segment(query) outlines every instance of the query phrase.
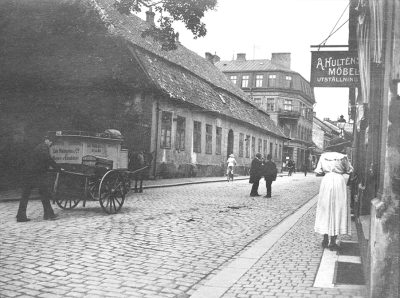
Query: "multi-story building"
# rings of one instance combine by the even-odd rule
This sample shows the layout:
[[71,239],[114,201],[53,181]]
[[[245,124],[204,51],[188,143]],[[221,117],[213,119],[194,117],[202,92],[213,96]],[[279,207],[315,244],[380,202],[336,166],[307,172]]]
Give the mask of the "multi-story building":
[[336,127],[332,127],[333,125],[326,121],[321,120],[314,115],[313,119],[312,140],[314,144],[314,147],[312,151],[312,161],[313,169],[317,163],[322,152],[330,145],[332,140],[339,135],[339,129]]
[[236,60],[228,61],[220,61],[215,64],[231,81],[249,95],[259,107],[267,112],[276,125],[282,128],[286,135],[291,140],[284,142],[282,160],[284,163],[289,158],[295,161],[297,169],[301,167],[306,163],[311,166],[312,131],[313,123],[313,107],[315,100],[313,92],[308,81],[303,78],[300,74],[290,69],[290,53],[273,53],[271,60],[266,59],[258,60],[246,60],[246,55],[243,53],[239,53]]

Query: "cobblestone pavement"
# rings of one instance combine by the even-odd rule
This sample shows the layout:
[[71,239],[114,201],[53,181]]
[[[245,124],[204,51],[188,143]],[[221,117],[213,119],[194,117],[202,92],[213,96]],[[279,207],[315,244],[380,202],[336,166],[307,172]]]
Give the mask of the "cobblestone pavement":
[[[290,230],[233,286],[222,298],[258,298],[279,297],[283,298],[292,297],[305,297],[309,298],[314,297],[324,298],[335,297],[348,298],[365,297],[364,291],[359,289],[331,288],[314,288],[313,284],[319,266],[323,251],[320,245],[321,241],[321,236],[313,232],[316,206],[304,215],[294,227]],[[354,240],[355,234],[352,239],[348,236],[340,238],[343,240]],[[354,224],[352,232],[356,233]]]
[[[279,178],[273,185],[273,199],[249,198],[250,185],[247,180],[182,186],[164,188],[148,189],[143,193],[130,195],[120,213],[112,216],[104,214],[98,202],[89,202],[85,208],[80,205],[74,210],[66,211],[55,208],[61,219],[55,221],[43,221],[41,204],[38,200],[28,204],[28,215],[33,221],[26,223],[16,223],[15,218],[18,202],[4,202],[0,204],[0,232],[1,236],[0,273],[0,297],[188,297],[196,287],[256,239],[267,232],[284,218],[295,211],[318,192],[320,178],[310,175],[306,177],[299,175]],[[265,185],[260,185],[260,192],[265,194]],[[317,246],[313,253],[317,256],[320,251]],[[302,244],[295,241],[293,245]]]

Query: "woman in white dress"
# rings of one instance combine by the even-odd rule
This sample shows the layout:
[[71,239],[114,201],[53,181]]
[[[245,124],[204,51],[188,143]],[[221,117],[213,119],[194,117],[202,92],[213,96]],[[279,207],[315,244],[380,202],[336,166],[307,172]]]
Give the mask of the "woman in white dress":
[[321,182],[317,206],[314,230],[318,233],[324,235],[322,243],[323,248],[328,247],[332,250],[337,250],[340,248],[336,243],[337,236],[341,234],[351,234],[351,228],[350,205],[347,195],[346,181],[343,175],[352,172],[353,168],[348,160],[347,155],[335,152],[324,152],[321,156],[317,165],[314,171],[318,174],[325,174]]

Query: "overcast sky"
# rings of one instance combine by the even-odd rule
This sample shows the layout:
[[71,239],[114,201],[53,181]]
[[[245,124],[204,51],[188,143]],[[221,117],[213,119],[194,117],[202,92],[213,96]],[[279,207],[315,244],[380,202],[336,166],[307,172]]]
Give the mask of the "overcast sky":
[[[291,52],[291,69],[299,73],[306,79],[310,79],[311,50],[310,45],[318,45],[328,36],[345,9],[347,9],[336,27],[342,25],[348,18],[348,11],[347,7],[349,0],[218,0],[217,10],[208,12],[204,19],[208,32],[205,37],[194,40],[190,32],[181,27],[176,27],[180,34],[180,41],[186,47],[204,57],[205,52],[215,53],[223,60],[231,60],[238,53],[246,53],[247,59],[270,59],[273,52]],[[316,105],[314,107],[318,118],[322,119],[328,117],[335,121],[342,113],[347,120],[348,102],[348,88],[315,88]],[[348,22],[328,40],[326,44],[337,44],[344,45],[348,44]]]

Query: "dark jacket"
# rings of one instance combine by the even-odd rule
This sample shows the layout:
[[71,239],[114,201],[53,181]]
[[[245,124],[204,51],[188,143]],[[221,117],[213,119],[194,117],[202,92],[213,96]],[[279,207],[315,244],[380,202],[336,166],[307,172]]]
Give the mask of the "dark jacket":
[[254,183],[258,181],[262,176],[262,161],[257,158],[254,158],[251,163],[250,172],[250,178],[249,183]]
[[265,178],[265,180],[275,181],[277,176],[277,170],[276,165],[275,163],[271,161],[268,161],[264,163],[263,168],[263,175]]
[[26,158],[25,163],[24,171],[26,175],[41,175],[45,174],[48,170],[50,166],[56,170],[60,170],[60,166],[54,161],[50,154],[49,147],[45,143],[41,143],[35,147],[31,154]]

